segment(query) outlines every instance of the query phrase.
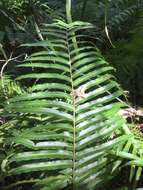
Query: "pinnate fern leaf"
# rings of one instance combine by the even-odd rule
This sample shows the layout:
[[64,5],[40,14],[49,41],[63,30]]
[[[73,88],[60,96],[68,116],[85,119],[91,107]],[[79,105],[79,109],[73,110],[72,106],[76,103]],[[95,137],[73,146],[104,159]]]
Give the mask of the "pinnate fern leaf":
[[[112,163],[115,159],[109,157],[109,151],[116,148],[119,143],[123,143],[127,140],[128,136],[124,135],[120,135],[120,131],[125,122],[118,113],[122,104],[116,100],[123,92],[115,81],[112,75],[113,68],[106,62],[98,50],[87,41],[85,45],[85,40],[79,40],[76,36],[75,31],[92,26],[86,23],[78,22],[67,24],[62,21],[58,21],[50,25],[44,25],[43,31],[44,41],[33,44],[26,44],[29,46],[35,46],[42,50],[33,54],[24,61],[19,67],[26,68],[28,72],[17,79],[30,82],[30,87],[28,92],[10,99],[8,104],[5,109],[10,113],[14,113],[27,118],[35,117],[35,122],[29,124],[25,127],[20,129],[18,134],[12,134],[11,140],[15,149],[15,153],[8,157],[5,168],[7,172],[7,176],[27,174],[33,178],[26,179],[28,183],[35,185],[40,189],[45,190],[56,190],[72,186],[74,190],[82,188],[87,189],[93,189],[108,178],[111,170]],[[25,183],[25,181],[20,181],[17,185]],[[39,117],[38,122],[36,117]]]

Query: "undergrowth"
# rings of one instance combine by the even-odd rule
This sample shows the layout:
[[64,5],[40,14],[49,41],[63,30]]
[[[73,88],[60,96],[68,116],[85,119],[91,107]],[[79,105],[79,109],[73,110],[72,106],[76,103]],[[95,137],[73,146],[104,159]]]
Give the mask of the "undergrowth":
[[106,54],[107,59],[109,60],[112,65],[116,68],[116,75],[119,81],[125,90],[129,91],[130,92],[129,96],[129,100],[136,106],[137,105],[143,105],[143,78],[142,74],[143,66],[142,61],[143,63],[143,44],[141,39],[143,38],[143,25],[142,27],[143,22],[142,13],[138,22],[134,27],[134,29],[131,29],[128,34],[128,38],[127,39],[123,38],[118,40],[114,44],[116,48],[109,50]]

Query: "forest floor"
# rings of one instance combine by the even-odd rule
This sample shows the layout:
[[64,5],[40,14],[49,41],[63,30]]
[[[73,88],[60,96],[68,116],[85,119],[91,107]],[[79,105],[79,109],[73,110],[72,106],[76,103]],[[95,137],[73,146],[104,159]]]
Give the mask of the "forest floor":
[[110,64],[111,64],[116,68],[116,72],[115,74],[119,82],[124,90],[129,92],[129,100],[133,106],[143,106],[143,13],[136,19],[138,19],[136,23],[132,26],[127,35],[127,37],[120,39],[114,43],[114,44],[116,48],[112,49],[107,52],[106,57]]

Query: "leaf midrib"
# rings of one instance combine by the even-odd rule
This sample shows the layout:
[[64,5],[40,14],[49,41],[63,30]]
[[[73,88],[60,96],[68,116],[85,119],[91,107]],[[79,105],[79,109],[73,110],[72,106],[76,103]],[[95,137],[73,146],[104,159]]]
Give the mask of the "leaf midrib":
[[67,47],[69,58],[70,73],[71,83],[71,88],[72,86],[71,90],[72,90],[71,94],[72,98],[73,114],[73,152],[72,167],[72,176],[73,186],[73,190],[75,189],[75,169],[76,153],[76,103],[74,94],[75,88],[74,90],[73,77],[72,71],[72,67],[71,63],[72,65],[71,59],[72,61],[70,50],[70,45],[68,41],[68,29],[67,31],[67,36],[66,34],[67,40]]

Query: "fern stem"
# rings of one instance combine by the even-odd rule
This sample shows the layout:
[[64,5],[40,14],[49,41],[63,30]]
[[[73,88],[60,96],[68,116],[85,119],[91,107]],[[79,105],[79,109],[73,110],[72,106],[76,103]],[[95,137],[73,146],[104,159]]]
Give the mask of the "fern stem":
[[66,12],[67,20],[68,24],[72,23],[72,19],[71,8],[71,0],[66,0]]
[[[76,189],[75,178],[75,170],[76,154],[76,128],[75,111],[76,107],[75,103],[74,88],[72,74],[72,70],[71,63],[72,65],[71,59],[72,61],[70,54],[70,49],[68,39],[68,34],[67,36],[67,41],[68,53],[69,57],[70,73],[71,78],[72,92],[72,96],[73,112],[73,157],[72,164],[73,162],[72,167],[72,174],[73,184],[72,189],[74,190]],[[67,20],[68,24],[72,23],[71,5],[71,0],[66,0],[66,10]],[[74,48],[77,49],[77,43],[76,38],[74,32],[73,34],[72,40],[73,42]]]
[[72,70],[72,65],[71,67],[72,61],[71,61],[72,59],[70,53],[70,49],[68,39],[68,34],[67,36],[67,46],[69,58],[70,74],[71,81],[72,95],[71,93],[72,98],[73,112],[73,152],[72,167],[72,177],[73,185],[72,189],[74,190],[76,189],[75,178],[75,170],[76,168],[75,169],[76,155],[76,116],[75,112],[76,108],[75,98],[74,91],[75,91],[73,83]]
[[[67,22],[68,24],[72,23],[72,13],[71,8],[72,10],[71,0],[66,0],[66,12]],[[77,49],[78,45],[77,47],[77,41],[75,35],[75,33],[71,34],[73,35],[72,40],[73,44],[75,49]]]

